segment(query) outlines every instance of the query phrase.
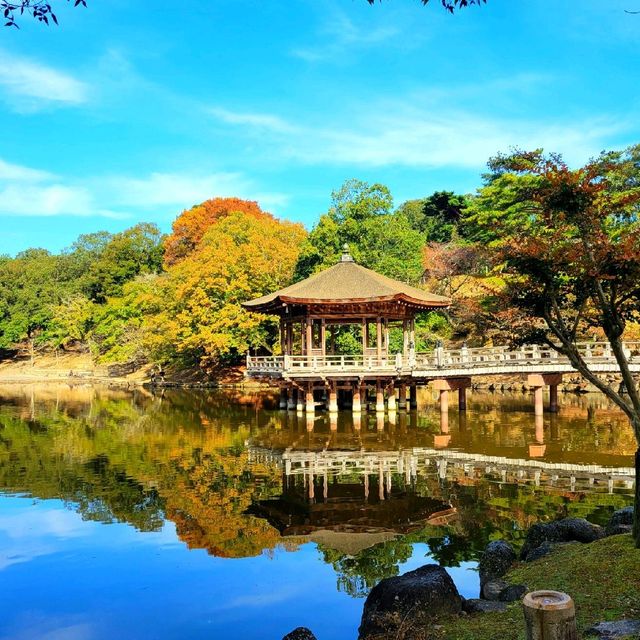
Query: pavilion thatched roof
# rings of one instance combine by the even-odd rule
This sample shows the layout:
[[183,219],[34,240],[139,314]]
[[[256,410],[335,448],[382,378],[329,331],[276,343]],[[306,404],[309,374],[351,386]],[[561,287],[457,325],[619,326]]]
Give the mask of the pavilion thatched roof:
[[347,252],[337,264],[306,279],[262,297],[243,303],[244,307],[250,310],[266,313],[274,313],[285,305],[303,305],[394,302],[401,302],[418,310],[447,307],[451,304],[450,299],[389,278],[355,263]]

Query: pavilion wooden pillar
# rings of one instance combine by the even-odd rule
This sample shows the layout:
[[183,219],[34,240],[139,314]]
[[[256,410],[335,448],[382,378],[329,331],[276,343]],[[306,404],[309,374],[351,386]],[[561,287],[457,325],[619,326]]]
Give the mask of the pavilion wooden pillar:
[[376,339],[377,361],[378,366],[380,366],[382,361],[382,341],[383,337],[382,328],[382,319],[379,317],[377,317],[376,322],[376,328],[377,334]]
[[305,331],[306,338],[306,354],[310,360],[311,359],[313,340],[312,342],[312,320],[307,317],[306,322],[306,333]]

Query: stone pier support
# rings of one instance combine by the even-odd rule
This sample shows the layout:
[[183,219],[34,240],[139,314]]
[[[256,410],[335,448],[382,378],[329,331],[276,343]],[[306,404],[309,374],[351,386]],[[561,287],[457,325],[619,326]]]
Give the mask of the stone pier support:
[[337,413],[338,409],[337,390],[335,381],[330,381],[329,384],[328,399],[329,397],[328,404],[328,411],[331,413]]
[[298,388],[297,390],[296,388],[296,411],[300,413],[304,411],[305,406],[304,405],[304,396],[305,396],[304,392],[302,388]]
[[440,409],[442,414],[448,412],[448,391],[459,391],[459,408],[462,412],[466,410],[466,389],[471,386],[471,378],[468,377],[464,378],[438,379],[433,381],[434,389],[440,392]]
[[399,386],[398,409],[402,410],[406,409],[407,403],[407,387],[406,383],[402,382]]
[[297,399],[297,390],[291,385],[288,389],[287,409],[292,410],[296,409]]
[[313,389],[313,383],[308,383],[306,391],[306,413],[315,413],[315,403]]
[[387,386],[388,398],[387,403],[389,412],[396,412],[396,404],[395,387],[393,381]]
[[417,409],[417,386],[414,382],[410,386],[410,409],[413,410]]
[[280,389],[279,402],[279,409],[284,410],[287,408],[287,388],[285,387],[281,387]]
[[384,390],[382,382],[379,378],[376,382],[376,412],[385,412],[384,395]]
[[544,411],[543,394],[543,389],[546,385],[550,385],[550,402],[549,411],[553,413],[558,412],[558,386],[562,381],[562,374],[530,374],[527,378],[527,384],[533,388],[534,392],[534,415],[542,415]]
[[359,386],[360,385],[354,384],[352,390],[352,411],[354,414],[358,414],[362,412],[361,398],[361,394]]

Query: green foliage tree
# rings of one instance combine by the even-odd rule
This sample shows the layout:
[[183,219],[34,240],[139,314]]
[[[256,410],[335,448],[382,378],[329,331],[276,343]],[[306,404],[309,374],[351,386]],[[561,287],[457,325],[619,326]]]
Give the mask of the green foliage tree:
[[332,192],[332,202],[328,212],[322,216],[310,234],[302,249],[296,268],[296,279],[301,279],[334,264],[339,260],[344,244],[348,244],[350,252],[358,263],[390,277],[413,283],[419,282],[422,273],[421,256],[423,241],[421,234],[412,228],[404,213],[392,213],[393,201],[389,188],[380,184],[370,184],[357,180],[347,180],[338,191]]
[[412,228],[422,233],[426,241],[442,243],[449,242],[453,239],[465,236],[465,231],[461,224],[463,211],[467,205],[467,197],[447,191],[433,192],[433,194],[423,199],[407,201],[400,206],[398,211],[406,216]]
[[[496,262],[500,263],[506,277],[507,287],[499,302],[517,325],[520,340],[542,342],[569,358],[574,368],[616,404],[630,419],[639,446],[636,456],[636,518],[634,529],[635,545],[640,546],[640,393],[629,366],[629,356],[622,342],[627,323],[640,321],[640,144],[623,151],[606,153],[577,169],[570,169],[558,155],[544,155],[540,150],[497,157],[490,161],[491,174],[487,178],[487,184],[469,209],[468,215],[495,253]],[[625,393],[600,378],[585,360],[576,343],[589,331],[601,332],[608,341],[622,376]]]

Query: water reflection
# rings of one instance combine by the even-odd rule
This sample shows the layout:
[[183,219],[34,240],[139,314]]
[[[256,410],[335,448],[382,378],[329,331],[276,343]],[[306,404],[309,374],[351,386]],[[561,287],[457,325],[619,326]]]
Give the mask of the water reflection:
[[[144,390],[116,391],[86,386],[0,387],[0,490],[6,495],[24,495],[44,500],[61,500],[90,523],[126,523],[139,531],[161,535],[170,525],[184,545],[220,558],[246,558],[292,551],[300,571],[321,573],[318,560],[305,552],[311,540],[320,551],[322,566],[330,568],[341,592],[361,597],[380,579],[424,561],[424,552],[447,567],[469,567],[488,540],[501,535],[518,543],[524,530],[537,519],[576,515],[602,523],[612,510],[632,502],[632,456],[635,450],[634,436],[624,417],[599,396],[564,396],[559,414],[534,416],[530,397],[523,394],[468,394],[468,413],[440,413],[433,398],[424,393],[419,411],[378,415],[374,413],[307,416],[275,409],[275,399],[270,394],[172,391],[156,395]],[[38,560],[57,539],[46,523],[71,524],[43,508],[29,516],[43,535],[31,551],[21,547],[17,521],[4,518],[1,529],[12,533],[0,569]]]

